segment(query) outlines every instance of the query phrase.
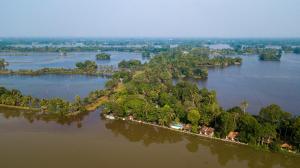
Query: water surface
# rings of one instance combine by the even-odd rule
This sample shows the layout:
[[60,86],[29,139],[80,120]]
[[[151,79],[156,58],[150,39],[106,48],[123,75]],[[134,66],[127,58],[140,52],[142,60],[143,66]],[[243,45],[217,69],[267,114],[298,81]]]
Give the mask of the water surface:
[[[259,61],[257,56],[242,56],[244,63],[240,66],[232,66],[221,69],[210,69],[208,79],[204,81],[198,81],[199,87],[206,87],[217,91],[218,99],[220,103],[224,108],[228,108],[239,105],[243,100],[247,100],[249,103],[248,111],[257,115],[261,107],[274,103],[280,105],[283,109],[292,113],[300,115],[300,62],[300,55],[290,54],[284,54],[280,62]],[[107,79],[95,77],[73,76],[50,76],[44,76],[31,77],[11,76],[0,76],[0,85],[10,88],[14,88],[19,89],[25,93],[40,97],[60,97],[69,99],[73,99],[75,95],[86,96],[90,90],[103,88],[104,84]],[[95,54],[87,53],[70,53],[65,59],[60,56],[47,55],[41,56],[36,55],[32,56],[6,56],[12,60],[23,62],[27,59],[46,59],[42,61],[33,62],[29,64],[19,63],[11,64],[9,68],[17,69],[26,67],[37,68],[41,66],[49,67],[53,66],[62,67],[73,67],[75,62],[87,59],[85,58],[95,59]],[[109,61],[98,61],[99,64],[108,65],[117,65],[118,62],[124,59],[142,59],[141,54],[135,53],[111,52],[113,58]]]
[[65,56],[61,56],[60,53],[42,53],[37,52],[35,53],[1,53],[0,58],[4,58],[10,65],[6,68],[12,70],[27,69],[31,69],[52,68],[75,68],[75,64],[86,60],[90,60],[95,61],[99,65],[111,65],[117,67],[118,63],[122,60],[126,60],[135,59],[139,60],[143,62],[147,61],[147,59],[142,57],[140,53],[126,52],[116,52],[110,51],[112,52],[104,52],[111,54],[111,60],[96,60],[96,55],[100,52],[70,52]]
[[125,121],[109,121],[100,119],[98,111],[91,114],[83,120],[69,125],[62,125],[52,122],[45,123],[44,121],[32,120],[28,121],[20,116],[14,117],[7,115],[7,113],[12,114],[13,112],[2,108],[0,111],[0,148],[2,152],[0,154],[0,167],[11,168],[27,167],[34,168],[55,168],[71,167],[75,168],[88,167],[90,168],[97,167],[113,168],[118,167],[130,168],[134,167],[157,168],[163,167],[184,168],[198,167],[229,168],[235,167],[244,168],[271,168],[275,167],[296,168],[300,163],[299,157],[258,151],[246,146],[242,146],[178,133],[172,131]]
[[[21,91],[25,94],[40,98],[48,98],[59,97],[68,100],[73,100],[76,95],[83,97],[87,96],[89,92],[98,89],[103,89],[107,78],[91,76],[77,75],[52,75],[30,76],[22,76],[14,75],[8,76],[4,75],[0,75],[0,85],[10,89],[17,89]],[[120,61],[125,60],[136,59],[146,63],[147,58],[143,58],[140,53],[126,52],[118,52],[110,51],[112,52],[105,52],[111,54],[111,60],[96,60],[95,55],[100,52],[69,52],[66,56],[62,56],[58,53],[38,53],[40,52],[32,53],[1,53],[0,58],[4,58],[9,64],[8,69],[16,70],[23,69],[38,69],[47,67],[50,68],[74,68],[76,63],[81,61],[90,60],[96,61],[98,65],[110,65],[116,67]]]
[[0,75],[0,86],[3,86],[9,89],[17,89],[21,91],[25,95],[32,95],[33,97],[44,98],[51,98],[58,97],[63,98],[70,101],[73,101],[75,96],[85,97],[90,92],[97,89],[104,89],[105,83],[108,79],[103,77],[96,76],[74,75],[52,75],[30,76],[8,75]]
[[243,64],[240,66],[232,66],[221,69],[210,69],[208,79],[205,81],[199,81],[198,83],[200,87],[207,87],[216,90],[219,102],[223,107],[227,108],[239,105],[243,100],[247,100],[249,104],[248,112],[257,114],[261,107],[274,103],[280,105],[284,110],[300,115],[300,102],[299,104],[300,96],[300,55],[290,54],[284,54],[282,57],[280,62],[259,61],[257,56],[243,56]]

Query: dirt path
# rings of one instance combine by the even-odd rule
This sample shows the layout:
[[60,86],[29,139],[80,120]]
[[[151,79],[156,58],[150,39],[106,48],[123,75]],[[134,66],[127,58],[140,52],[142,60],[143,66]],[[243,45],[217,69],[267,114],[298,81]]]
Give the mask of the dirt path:
[[86,105],[85,108],[89,111],[94,111],[95,110],[106,102],[108,101],[108,96],[104,96],[100,98],[95,101],[94,103]]

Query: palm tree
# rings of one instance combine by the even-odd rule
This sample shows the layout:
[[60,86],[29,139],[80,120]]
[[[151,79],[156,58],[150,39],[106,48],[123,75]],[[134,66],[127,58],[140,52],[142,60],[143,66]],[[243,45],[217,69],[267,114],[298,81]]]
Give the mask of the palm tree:
[[246,100],[242,102],[241,101],[240,108],[244,111],[242,112],[246,113],[246,109],[247,109],[249,104],[248,103]]

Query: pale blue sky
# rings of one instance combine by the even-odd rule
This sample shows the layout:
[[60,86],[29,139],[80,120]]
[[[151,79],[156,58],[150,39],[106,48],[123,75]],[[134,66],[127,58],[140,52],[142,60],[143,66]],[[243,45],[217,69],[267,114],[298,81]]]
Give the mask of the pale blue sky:
[[300,37],[300,0],[0,0],[0,36],[5,37],[94,37]]

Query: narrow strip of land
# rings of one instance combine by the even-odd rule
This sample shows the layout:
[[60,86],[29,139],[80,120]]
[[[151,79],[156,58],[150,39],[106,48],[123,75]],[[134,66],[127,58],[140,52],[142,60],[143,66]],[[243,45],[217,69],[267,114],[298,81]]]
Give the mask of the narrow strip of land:
[[174,129],[169,127],[156,124],[151,123],[138,120],[132,119],[133,120],[124,119],[126,118],[115,117],[118,119],[122,120],[135,122],[141,124],[148,125],[161,128],[166,129],[173,131],[174,131],[190,135],[197,136],[205,138],[212,139],[220,141],[232,143],[242,145],[249,145],[247,144],[242,142],[229,140],[215,137],[211,136],[213,137],[210,136],[199,134],[194,133],[189,131]]
[[36,111],[40,111],[41,109],[40,108],[36,108],[28,107],[20,106],[10,105],[0,104],[0,107],[10,108],[14,109],[25,110]]
[[108,97],[107,96],[103,96],[98,99],[93,103],[86,105],[85,107],[87,111],[94,111],[95,110],[106,102],[108,101]]

